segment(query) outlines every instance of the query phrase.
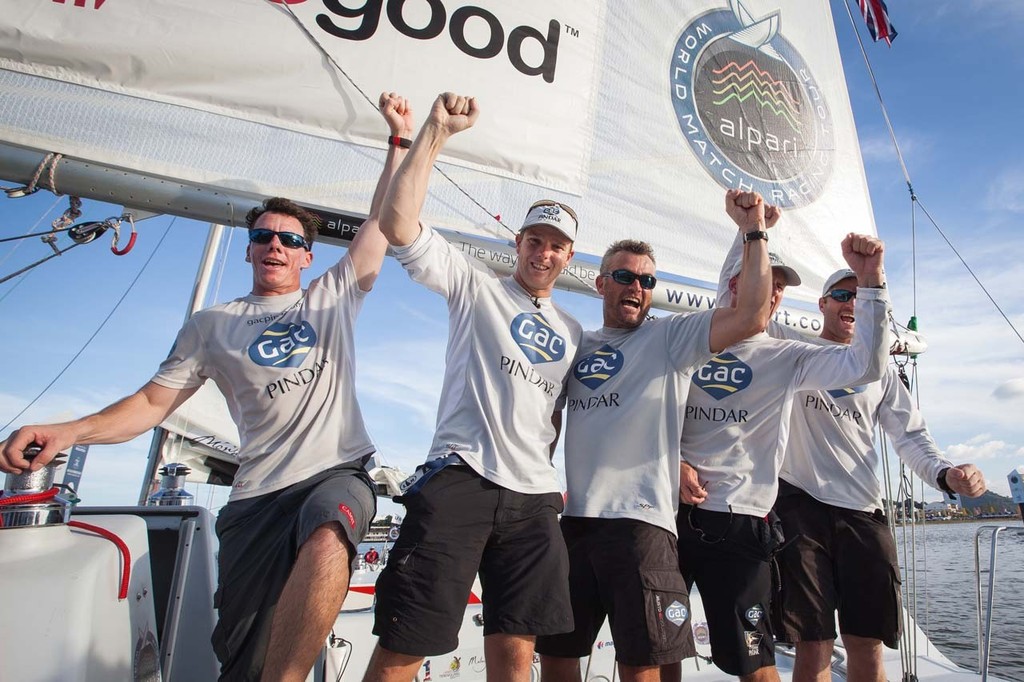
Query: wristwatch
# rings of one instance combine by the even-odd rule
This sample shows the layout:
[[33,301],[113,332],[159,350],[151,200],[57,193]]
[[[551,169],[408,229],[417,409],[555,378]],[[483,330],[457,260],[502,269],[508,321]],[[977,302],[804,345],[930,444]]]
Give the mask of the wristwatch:
[[755,231],[744,232],[742,240],[744,244],[752,241],[761,240],[768,241],[768,232],[761,230],[755,230]]

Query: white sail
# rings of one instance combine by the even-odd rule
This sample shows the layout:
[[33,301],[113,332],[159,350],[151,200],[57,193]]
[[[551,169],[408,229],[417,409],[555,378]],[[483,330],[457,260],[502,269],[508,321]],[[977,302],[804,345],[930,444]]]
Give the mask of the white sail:
[[[376,0],[346,19],[336,11],[343,3],[308,0],[289,4],[250,0],[56,3],[8,0],[0,20],[0,140],[39,152],[52,151],[109,167],[248,197],[282,194],[319,208],[364,215],[380,164],[383,130],[375,111],[314,45],[314,39],[370,97],[385,89],[411,93],[421,119],[436,92],[450,89],[479,95],[484,114],[476,128],[453,141],[446,170],[460,186],[434,180],[425,220],[461,232],[507,240],[510,234],[487,214],[499,214],[512,228],[529,202],[546,195],[578,206],[582,221],[577,253],[599,255],[611,241],[627,235],[645,238],[657,247],[659,269],[711,292],[733,231],[722,219],[722,195],[728,186],[755,187],[784,207],[787,215],[770,246],[801,272],[806,285],[788,296],[795,301],[815,300],[822,278],[841,264],[838,243],[846,231],[875,231],[828,3],[803,0],[660,0],[642,3],[456,1]],[[361,40],[336,36],[324,26],[359,33]]]

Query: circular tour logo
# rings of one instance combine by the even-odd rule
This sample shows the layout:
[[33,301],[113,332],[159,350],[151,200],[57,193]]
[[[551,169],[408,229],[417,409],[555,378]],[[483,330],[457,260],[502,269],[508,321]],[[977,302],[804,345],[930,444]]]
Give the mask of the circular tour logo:
[[730,1],[731,9],[713,10],[694,19],[682,31],[676,43],[669,69],[672,101],[681,130],[690,148],[712,178],[724,188],[745,188],[760,192],[769,202],[785,207],[798,207],[812,203],[821,194],[831,174],[834,155],[834,133],[829,108],[817,80],[797,50],[778,32],[782,14],[778,11],[756,20],[738,0]]

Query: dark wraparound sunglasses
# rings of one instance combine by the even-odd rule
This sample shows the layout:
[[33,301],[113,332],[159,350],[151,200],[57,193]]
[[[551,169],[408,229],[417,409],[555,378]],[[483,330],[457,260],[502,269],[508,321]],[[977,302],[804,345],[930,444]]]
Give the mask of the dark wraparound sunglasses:
[[283,247],[291,249],[305,248],[307,250],[311,250],[305,238],[300,234],[289,232],[277,232],[269,229],[261,228],[255,228],[248,231],[249,242],[262,245],[269,244],[276,235]]
[[838,302],[844,303],[856,298],[856,293],[857,292],[843,289],[835,289],[826,293],[826,297],[829,297]]
[[697,509],[697,505],[691,506],[687,514],[687,521],[690,528],[697,536],[701,542],[708,544],[716,544],[726,540],[729,534],[733,517],[733,511],[731,505],[728,505],[728,515],[725,522],[725,533],[719,536],[713,536],[705,532],[700,526],[695,523],[693,511]]
[[651,290],[656,286],[657,280],[655,276],[648,274],[638,274],[626,269],[618,269],[608,273],[603,273],[601,276],[610,277],[616,282],[625,286],[629,286],[635,281],[639,280],[641,288],[647,290]]

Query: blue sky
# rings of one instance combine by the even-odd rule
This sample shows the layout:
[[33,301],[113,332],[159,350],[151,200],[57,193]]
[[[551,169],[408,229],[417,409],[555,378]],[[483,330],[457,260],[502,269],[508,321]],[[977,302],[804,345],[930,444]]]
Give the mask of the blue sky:
[[[1024,146],[1016,130],[1022,109],[1017,79],[1024,70],[1024,48],[1019,41],[1024,20],[1024,3],[989,0],[889,0],[893,20],[900,33],[892,48],[870,43],[867,47],[919,197],[1019,330],[1024,328],[1024,299],[1018,282],[1024,237],[1019,227],[1024,204]],[[36,268],[28,276],[0,285],[0,309],[8,321],[0,362],[0,426],[8,422],[62,370],[116,304],[163,237],[155,256],[102,331],[53,387],[14,424],[61,420],[98,409],[143,385],[165,355],[183,319],[206,233],[204,224],[160,216],[140,223],[138,244],[130,255],[116,258],[109,252],[109,235]],[[1024,347],[921,213],[917,214],[916,313],[931,348],[919,361],[920,402],[936,441],[952,460],[977,462],[995,491],[1006,493],[1006,473],[1024,460]],[[386,460],[409,471],[422,460],[431,436],[448,326],[442,299],[414,285],[390,259],[362,314],[357,331],[360,399],[370,430]],[[880,236],[887,241],[887,268],[898,319],[905,322],[915,310],[910,201],[844,8],[835,0],[832,5]],[[127,444],[92,448],[80,491],[89,504],[131,503],[138,494],[149,435]],[[45,229],[67,203],[42,192],[21,200],[0,199],[0,238]],[[235,230],[214,297],[219,302],[248,292],[251,277],[242,256],[244,234]],[[34,239],[0,245],[0,277],[48,254],[49,248]],[[595,299],[560,292],[556,294],[587,328],[600,325],[600,306]],[[319,245],[312,270],[317,274],[342,254],[341,249]],[[82,221],[116,216],[118,208],[87,201]]]

